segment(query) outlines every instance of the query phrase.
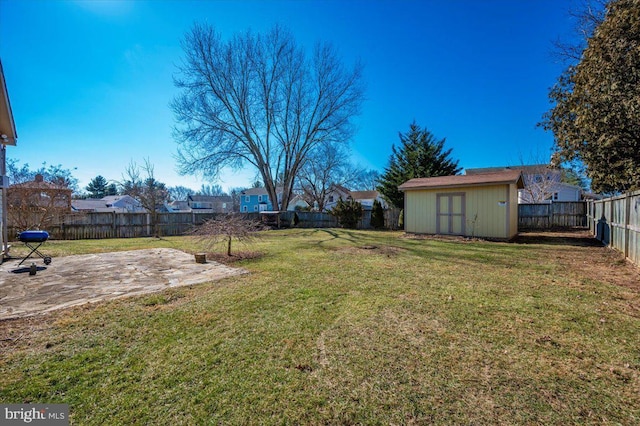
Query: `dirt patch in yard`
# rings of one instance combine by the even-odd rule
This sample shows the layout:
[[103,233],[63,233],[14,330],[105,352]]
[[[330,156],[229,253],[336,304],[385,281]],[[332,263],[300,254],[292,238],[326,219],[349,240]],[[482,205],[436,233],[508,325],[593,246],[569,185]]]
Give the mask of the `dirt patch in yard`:
[[381,245],[380,246],[374,245],[366,245],[364,246],[355,246],[345,247],[337,249],[338,252],[343,253],[359,255],[367,255],[372,254],[385,255],[389,257],[397,255],[407,250],[400,247]]
[[576,229],[574,230],[562,230],[547,232],[534,231],[526,232],[520,232],[514,241],[515,243],[522,244],[537,244],[558,245],[562,245],[582,247],[603,247],[602,243],[596,239],[591,235],[590,231],[582,229]]
[[518,244],[535,244],[564,246],[552,251],[556,262],[561,267],[582,277],[587,277],[594,281],[604,282],[628,288],[640,294],[640,269],[625,259],[622,253],[608,247],[603,246],[601,242],[595,239],[588,230],[565,230],[554,232],[522,232],[514,242]]

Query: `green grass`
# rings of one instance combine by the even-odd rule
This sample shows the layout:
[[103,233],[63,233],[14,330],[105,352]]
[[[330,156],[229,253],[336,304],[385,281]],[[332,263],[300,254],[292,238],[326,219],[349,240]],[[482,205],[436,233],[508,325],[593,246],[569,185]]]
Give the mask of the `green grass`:
[[[28,336],[4,345],[0,357],[0,403],[46,402],[70,404],[73,424],[610,424],[640,424],[640,297],[638,291],[593,278],[586,261],[605,252],[606,248],[553,245],[404,239],[400,233],[335,230],[292,230],[268,232],[245,249],[260,251],[264,256],[237,263],[251,274],[196,286],[73,309],[25,322],[19,332]],[[47,253],[57,255],[156,247],[169,247],[198,252],[194,239],[182,238],[47,242]],[[0,326],[17,330],[21,323],[9,320]],[[567,263],[567,256],[584,260]],[[611,269],[629,266],[616,264]]]

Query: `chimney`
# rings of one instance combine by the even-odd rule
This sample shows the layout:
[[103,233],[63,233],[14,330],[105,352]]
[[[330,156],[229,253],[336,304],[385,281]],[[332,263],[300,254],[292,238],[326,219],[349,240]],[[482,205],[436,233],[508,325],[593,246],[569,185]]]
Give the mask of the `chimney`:
[[36,174],[35,177],[35,182],[40,183],[44,182],[43,181],[43,175],[41,174]]

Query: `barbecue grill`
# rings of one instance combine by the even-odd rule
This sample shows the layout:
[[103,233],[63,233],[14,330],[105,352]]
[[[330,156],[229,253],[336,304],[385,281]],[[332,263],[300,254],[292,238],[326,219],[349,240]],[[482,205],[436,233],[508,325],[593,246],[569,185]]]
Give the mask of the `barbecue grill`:
[[27,230],[29,231],[24,231],[19,234],[18,239],[26,245],[32,251],[17,265],[19,266],[26,260],[31,257],[34,253],[41,257],[46,265],[51,264],[51,257],[47,256],[43,254],[38,250],[41,245],[46,242],[49,237],[49,233],[45,231],[35,230]]

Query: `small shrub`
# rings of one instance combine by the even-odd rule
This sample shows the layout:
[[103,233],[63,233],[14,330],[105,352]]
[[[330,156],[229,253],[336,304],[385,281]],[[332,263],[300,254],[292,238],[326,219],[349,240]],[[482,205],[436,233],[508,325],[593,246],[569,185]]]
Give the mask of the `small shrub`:
[[375,229],[380,229],[384,228],[385,224],[384,215],[384,210],[381,203],[377,200],[374,200],[372,209],[371,220],[371,226]]
[[330,214],[336,217],[340,225],[345,228],[349,228],[353,229],[357,227],[358,221],[362,218],[363,209],[361,203],[354,200],[343,201],[341,198],[330,212]]
[[217,216],[213,219],[208,220],[198,227],[193,230],[192,234],[198,237],[201,242],[204,242],[207,248],[211,248],[220,242],[225,242],[227,246],[227,256],[232,256],[231,247],[233,239],[240,241],[250,241],[258,236],[258,232],[264,229],[263,224],[253,220],[245,219],[241,214],[230,213]]

